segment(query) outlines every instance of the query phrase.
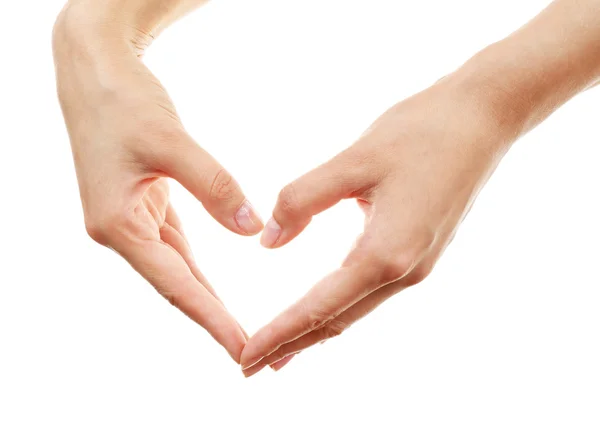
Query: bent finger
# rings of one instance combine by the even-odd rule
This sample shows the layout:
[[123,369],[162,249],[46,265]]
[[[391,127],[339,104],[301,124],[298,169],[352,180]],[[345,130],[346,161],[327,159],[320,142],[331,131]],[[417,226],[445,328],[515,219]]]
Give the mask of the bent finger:
[[243,235],[254,235],[261,231],[263,227],[262,221],[250,203],[246,198],[238,183],[226,169],[213,157],[184,132],[179,137],[168,153],[164,153],[160,158],[160,169],[176,180],[198,199],[212,216],[225,227],[234,232]]
[[280,193],[271,218],[267,224],[261,238],[261,244],[266,247],[271,248],[281,247],[289,242],[304,230],[314,216],[333,206],[343,199],[355,197],[372,186],[377,178],[374,173],[369,170],[366,165],[355,157],[355,153],[346,150],[332,159],[302,176],[283,188]]

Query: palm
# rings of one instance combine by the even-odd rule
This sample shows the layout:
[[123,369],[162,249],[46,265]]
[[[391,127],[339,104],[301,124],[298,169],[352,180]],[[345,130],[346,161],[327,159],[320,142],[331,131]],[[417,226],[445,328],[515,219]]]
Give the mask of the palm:
[[100,83],[97,79],[98,72],[82,72],[69,61],[58,68],[59,95],[70,135],[87,230],[92,238],[120,254],[170,302],[207,330],[238,361],[247,336],[232,316],[227,311],[196,265],[177,216],[169,202],[168,177],[177,180],[201,202],[207,211],[225,227],[241,235],[254,235],[263,228],[256,215],[251,216],[245,197],[238,184],[220,164],[194,141],[185,130],[165,89],[136,56],[120,57],[118,70],[106,77],[111,83]]
[[[135,207],[134,212],[137,228],[136,233],[138,239],[144,243],[146,248],[150,251],[154,250],[159,253],[162,264],[168,265],[172,277],[182,276],[189,272],[216,298],[216,294],[211,285],[206,281],[196,265],[188,242],[183,232],[180,221],[174,209],[169,202],[169,187],[167,178],[159,178],[150,185]],[[168,290],[161,291],[172,302],[175,298]]]
[[[137,204],[135,210],[135,216],[139,219],[140,229],[140,234],[147,239],[159,242],[164,241],[161,237],[161,230],[165,225],[171,225],[166,222],[169,205],[169,189],[167,180],[164,178],[160,178],[149,187]],[[170,208],[169,213],[174,212]],[[171,220],[174,217],[169,215]]]

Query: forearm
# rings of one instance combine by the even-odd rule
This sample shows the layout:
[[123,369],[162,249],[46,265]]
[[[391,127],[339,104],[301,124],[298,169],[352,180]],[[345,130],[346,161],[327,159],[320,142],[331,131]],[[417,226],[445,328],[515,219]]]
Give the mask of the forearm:
[[552,112],[578,93],[598,84],[600,80],[600,0],[557,0],[526,25],[503,40],[488,47],[476,55],[456,72],[456,76],[472,89],[490,99],[494,111],[499,117],[499,123],[511,127],[515,134],[515,138],[529,130],[549,116]]
[[[510,138],[516,138],[543,120],[557,108],[578,93],[600,82],[600,0],[556,0],[533,20],[505,39],[490,46],[477,54],[451,76],[463,90],[478,97],[483,106],[496,115],[499,124],[510,129]],[[135,49],[139,55],[159,32],[175,20],[204,3],[208,0],[70,0],[57,23],[58,39],[68,39],[68,42],[61,42],[62,48],[73,43],[84,45],[86,51],[96,59],[101,59],[102,53],[108,50],[111,54],[119,49],[128,50]]]
[[[67,113],[74,112],[71,108],[80,106],[71,98],[79,98],[82,93],[88,100],[92,98],[99,102],[120,92],[132,92],[140,83],[161,87],[160,83],[143,64],[139,59],[156,35],[169,24],[191,10],[204,4],[207,0],[69,0],[56,20],[53,37],[53,49],[57,81],[57,89],[63,110]],[[161,99],[163,108],[176,112],[162,86],[154,97]],[[70,119],[71,130],[75,130],[81,119]]]

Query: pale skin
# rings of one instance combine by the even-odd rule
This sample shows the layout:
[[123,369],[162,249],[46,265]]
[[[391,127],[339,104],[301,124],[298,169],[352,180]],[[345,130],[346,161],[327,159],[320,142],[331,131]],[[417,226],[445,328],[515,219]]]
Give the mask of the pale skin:
[[384,113],[354,144],[329,161],[283,188],[271,218],[264,228],[260,243],[267,248],[282,247],[302,232],[313,216],[346,199],[356,199],[365,214],[364,230],[340,268],[322,279],[303,297],[250,338],[227,311],[196,265],[170,200],[166,178],[173,178],[186,187],[223,226],[240,235],[255,235],[264,227],[236,182],[223,167],[187,134],[164,88],[139,59],[163,28],[204,2],[196,0],[71,0],[58,18],[53,38],[59,95],[71,141],[87,229],[92,238],[119,253],[167,299],[204,328],[226,349],[249,377],[268,365],[280,370],[297,352],[338,335],[393,295],[425,279],[450,242],[480,191],[512,144],[575,95],[597,84],[600,79],[600,0],[557,0],[520,30],[481,51],[454,72],[427,89],[403,101]]

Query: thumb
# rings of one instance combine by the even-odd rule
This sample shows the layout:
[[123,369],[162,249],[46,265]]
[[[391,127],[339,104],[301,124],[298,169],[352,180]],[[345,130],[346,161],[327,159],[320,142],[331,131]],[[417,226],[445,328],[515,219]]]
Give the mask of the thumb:
[[250,203],[246,198],[239,185],[226,169],[220,164],[207,152],[203,149],[187,134],[183,134],[170,150],[161,158],[162,164],[161,169],[169,176],[176,180],[199,200],[210,214],[225,227],[234,232],[243,235],[254,235],[262,230],[263,224],[260,218]]
[[310,222],[313,216],[333,206],[343,199],[356,197],[369,188],[373,177],[369,176],[361,161],[350,157],[350,153],[346,151],[331,160],[304,175],[283,188],[280,193],[272,217],[266,225],[261,238],[261,243],[264,247],[273,248],[285,245],[303,231]]

